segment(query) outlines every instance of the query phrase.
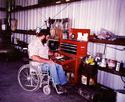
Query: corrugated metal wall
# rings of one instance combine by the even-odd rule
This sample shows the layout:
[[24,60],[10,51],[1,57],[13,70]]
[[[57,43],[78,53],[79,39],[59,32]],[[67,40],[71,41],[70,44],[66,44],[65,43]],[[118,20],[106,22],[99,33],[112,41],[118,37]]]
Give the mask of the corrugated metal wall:
[[[71,4],[64,4],[53,6],[46,7],[29,10],[25,11],[21,11],[13,13],[12,17],[16,17],[14,18],[18,19],[18,24],[17,29],[22,29],[27,30],[34,29],[37,27],[45,28],[44,23],[44,21],[48,19],[49,17],[57,19],[64,18],[70,18],[72,22],[72,28],[83,28],[81,29],[88,28],[92,30],[90,31],[95,33],[98,34],[102,28],[106,29],[117,35],[120,35],[125,36],[125,18],[124,20],[125,14],[124,12],[125,8],[125,0],[82,0],[82,1],[70,3]],[[106,55],[104,55],[108,58],[114,59],[120,61],[122,60],[125,61],[125,51],[122,51],[116,50],[110,47],[112,47],[121,49],[125,48],[123,46],[107,45],[106,50]],[[89,53],[93,55],[97,54],[95,53],[98,52],[104,52],[104,44],[97,44],[89,43],[88,50]],[[124,84],[121,84],[121,86],[117,85],[116,86],[109,84],[109,85],[107,84],[112,82],[115,84],[114,80],[115,80],[113,75],[113,80],[112,80],[111,76],[107,79],[107,76],[105,79],[105,75],[102,77],[103,74],[98,74],[101,75],[98,81],[99,81],[105,84],[104,80],[101,79],[103,79],[110,81],[107,83],[106,84],[111,87],[114,88],[121,88],[122,86]],[[37,4],[37,0],[16,0],[16,4],[23,6]],[[18,34],[14,34],[14,36],[23,40],[25,40],[24,39],[23,35]],[[33,38],[33,36],[28,36],[26,41],[28,42],[30,39],[30,37]],[[119,82],[121,83],[120,76],[116,82],[116,84]]]
[[[7,17],[6,16],[6,12],[2,11],[0,11],[0,19]],[[3,8],[5,7],[5,0],[0,0],[0,7]]]
[[5,7],[5,4],[6,0],[0,0],[0,7]]
[[6,13],[4,11],[0,11],[0,19],[5,18],[6,18]]

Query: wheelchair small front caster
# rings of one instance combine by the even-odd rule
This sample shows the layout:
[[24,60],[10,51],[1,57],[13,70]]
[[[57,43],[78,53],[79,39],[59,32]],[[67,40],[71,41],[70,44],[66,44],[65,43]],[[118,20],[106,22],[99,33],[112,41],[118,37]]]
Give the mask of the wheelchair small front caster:
[[45,85],[44,87],[43,85],[43,93],[47,95],[49,95],[51,92],[50,86],[49,85]]

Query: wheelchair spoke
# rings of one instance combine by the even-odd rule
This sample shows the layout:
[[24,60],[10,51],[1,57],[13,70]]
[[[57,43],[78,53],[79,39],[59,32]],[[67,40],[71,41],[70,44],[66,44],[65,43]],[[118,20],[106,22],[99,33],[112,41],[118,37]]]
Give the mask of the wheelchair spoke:
[[29,75],[28,71],[26,72],[27,71],[22,71],[21,75],[22,73],[22,77],[23,75],[26,79]]
[[38,89],[39,87],[40,80],[38,74],[37,76],[37,72],[32,73],[34,72],[30,72],[30,66],[28,65],[24,65],[24,66],[20,68],[18,75],[18,80],[20,85],[24,90],[29,91],[33,91]]

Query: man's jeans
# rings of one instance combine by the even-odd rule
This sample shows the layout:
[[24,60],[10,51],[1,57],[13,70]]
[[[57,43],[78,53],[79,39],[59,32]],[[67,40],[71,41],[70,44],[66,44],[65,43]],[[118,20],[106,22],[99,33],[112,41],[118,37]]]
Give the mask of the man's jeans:
[[41,67],[43,71],[44,70],[47,71],[48,69],[50,73],[50,77],[51,75],[53,82],[54,80],[54,84],[58,85],[60,85],[58,84],[63,85],[67,83],[67,78],[63,69],[62,66],[56,63],[54,64],[49,64],[45,63],[40,65],[37,67]]

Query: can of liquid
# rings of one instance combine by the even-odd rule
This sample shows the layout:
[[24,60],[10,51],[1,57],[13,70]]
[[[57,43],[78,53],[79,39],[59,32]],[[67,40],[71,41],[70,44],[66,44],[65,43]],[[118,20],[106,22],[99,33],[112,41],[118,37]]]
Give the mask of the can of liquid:
[[116,71],[119,71],[120,69],[120,62],[117,62],[116,67]]

